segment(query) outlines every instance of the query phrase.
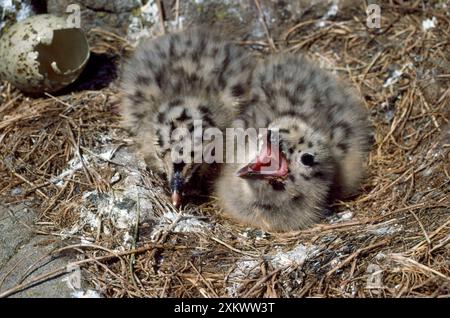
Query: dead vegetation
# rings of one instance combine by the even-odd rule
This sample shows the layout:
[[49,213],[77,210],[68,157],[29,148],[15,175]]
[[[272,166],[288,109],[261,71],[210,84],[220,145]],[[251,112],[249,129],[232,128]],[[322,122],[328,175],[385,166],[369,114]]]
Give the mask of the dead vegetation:
[[[213,198],[200,206],[189,205],[178,215],[164,194],[163,183],[139,164],[132,168],[139,172],[137,200],[130,206],[134,214],[132,221],[141,226],[131,228],[129,243],[123,246],[123,233],[101,216],[97,228],[85,223],[78,227],[83,209],[87,208],[86,192],[107,195],[128,187],[124,177],[130,168],[115,159],[115,153],[130,143],[119,127],[119,118],[114,112],[118,99],[118,90],[113,87],[38,98],[26,97],[5,82],[0,88],[0,200],[8,204],[26,201],[40,211],[35,230],[64,240],[66,246],[54,253],[75,249],[84,256],[77,264],[83,266],[95,288],[108,297],[213,297],[221,296],[272,297],[448,297],[450,293],[450,190],[450,127],[448,123],[450,110],[450,16],[432,0],[424,9],[418,0],[413,5],[391,5],[382,13],[382,29],[366,29],[364,7],[356,8],[344,18],[326,22],[320,27],[317,20],[302,21],[296,25],[284,26],[280,36],[273,37],[266,25],[266,38],[256,42],[246,41],[241,43],[265,53],[284,51],[306,52],[309,57],[353,84],[364,98],[375,129],[375,142],[370,156],[369,173],[360,195],[344,202],[337,202],[333,208],[337,213],[310,230],[284,234],[266,233],[244,228],[224,218],[216,209]],[[120,37],[95,29],[90,35],[94,52],[122,57],[132,50]],[[202,226],[200,231],[183,231],[179,226],[187,220],[198,221]],[[154,216],[153,220],[140,211],[141,204],[139,195],[143,195]],[[422,21],[433,16],[437,19],[437,27],[425,31],[422,27]],[[175,216],[164,225],[156,223],[169,212]],[[109,157],[101,156],[104,145],[108,145]]]

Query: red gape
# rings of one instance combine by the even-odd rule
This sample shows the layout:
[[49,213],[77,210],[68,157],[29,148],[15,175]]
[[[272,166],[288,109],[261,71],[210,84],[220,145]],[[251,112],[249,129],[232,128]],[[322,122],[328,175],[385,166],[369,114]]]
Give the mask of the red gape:
[[288,170],[288,164],[287,160],[283,154],[278,149],[274,149],[269,141],[263,147],[262,151],[256,158],[255,162],[250,163],[242,168],[236,173],[238,177],[269,178],[282,178],[287,176]]

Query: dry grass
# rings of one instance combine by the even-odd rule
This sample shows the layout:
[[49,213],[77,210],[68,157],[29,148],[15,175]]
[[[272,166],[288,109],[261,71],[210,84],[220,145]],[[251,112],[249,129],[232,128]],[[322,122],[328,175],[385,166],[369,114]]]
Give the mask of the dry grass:
[[[63,250],[76,250],[84,255],[83,265],[97,289],[108,297],[206,297],[229,296],[231,286],[235,287],[232,295],[247,297],[448,297],[450,293],[450,215],[449,210],[450,154],[449,104],[450,96],[450,21],[444,10],[422,9],[417,5],[393,5],[383,13],[381,30],[368,30],[363,20],[356,18],[328,21],[323,28],[313,27],[317,21],[304,21],[294,26],[283,26],[282,35],[274,39],[267,29],[267,39],[256,43],[262,52],[273,50],[305,51],[311,58],[353,84],[363,96],[375,129],[375,142],[370,158],[368,177],[359,196],[334,206],[336,212],[352,213],[352,220],[332,222],[333,216],[311,229],[294,233],[261,235],[259,231],[250,231],[222,217],[215,206],[213,198],[199,207],[189,205],[185,211],[198,217],[212,226],[201,232],[184,233],[173,231],[182,218],[181,214],[155,237],[150,237],[152,223],[142,222],[129,250],[117,250],[121,243],[118,232],[102,232],[83,227],[71,235],[64,232],[78,223],[84,192],[107,193],[124,186],[121,182],[112,183],[111,178],[124,167],[110,159],[85,161],[73,174],[68,174],[59,185],[55,181],[67,167],[71,159],[94,153],[103,146],[101,136],[110,136],[109,144],[125,148],[129,142],[119,128],[118,116],[114,115],[118,93],[114,88],[77,92],[56,97],[28,98],[5,83],[0,91],[0,199],[10,204],[30,199],[41,214],[35,228],[38,232],[58,236],[65,234],[67,244],[79,242],[80,236],[96,244],[71,244]],[[173,211],[162,191],[163,183],[144,169],[140,169],[142,186],[149,195],[156,216]],[[117,56],[124,55],[131,50],[121,38],[95,29],[91,35],[94,51]],[[301,245],[312,251],[306,261],[290,262],[287,266],[277,266],[272,258],[281,250],[287,252]],[[437,17],[438,27],[424,33],[421,23],[424,18]],[[394,69],[403,73],[392,85],[384,85]],[[236,274],[243,263],[254,266],[240,276]],[[372,286],[366,284],[372,278],[381,277],[381,284]],[[24,189],[20,195],[10,196],[17,187]],[[355,16],[364,17],[363,8],[358,8]]]

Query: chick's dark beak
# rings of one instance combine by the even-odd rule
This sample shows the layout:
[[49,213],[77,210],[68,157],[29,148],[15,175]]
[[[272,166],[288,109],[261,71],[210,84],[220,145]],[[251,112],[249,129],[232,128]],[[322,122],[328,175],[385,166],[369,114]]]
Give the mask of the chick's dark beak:
[[181,194],[177,191],[173,191],[172,193],[171,200],[172,198],[172,203],[176,208],[180,207],[182,202],[182,198]]
[[184,182],[181,172],[177,171],[175,171],[171,179],[171,196],[172,204],[177,208],[181,206],[182,200],[182,193]]

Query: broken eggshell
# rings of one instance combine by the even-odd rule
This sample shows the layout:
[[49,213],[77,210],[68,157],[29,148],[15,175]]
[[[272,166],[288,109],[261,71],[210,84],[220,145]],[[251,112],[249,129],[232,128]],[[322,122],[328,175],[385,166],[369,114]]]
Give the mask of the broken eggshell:
[[0,78],[6,80],[24,92],[31,93],[55,92],[74,82],[81,73],[86,65],[90,55],[88,42],[82,30],[67,22],[65,18],[44,14],[31,17],[12,26],[0,39]]

